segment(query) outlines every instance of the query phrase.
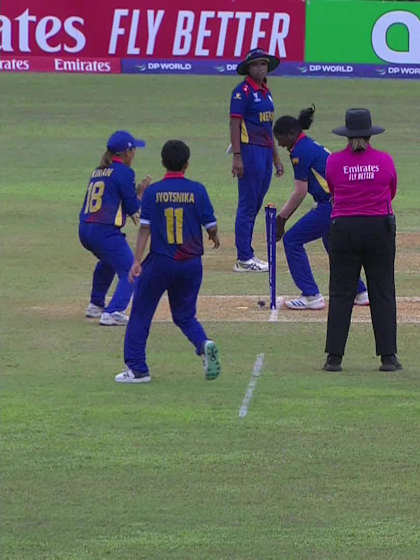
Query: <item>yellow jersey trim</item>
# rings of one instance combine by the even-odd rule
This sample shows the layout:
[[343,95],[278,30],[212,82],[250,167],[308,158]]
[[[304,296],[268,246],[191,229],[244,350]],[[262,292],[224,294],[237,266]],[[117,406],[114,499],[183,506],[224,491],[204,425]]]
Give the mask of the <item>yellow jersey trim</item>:
[[241,143],[249,144],[249,138],[245,123],[244,122],[242,119],[241,124]]
[[313,173],[318,182],[325,192],[330,193],[329,187],[327,182],[325,178],[320,175],[315,169],[311,168],[311,170]]
[[116,216],[114,221],[114,225],[118,227],[121,227],[123,223],[122,214],[122,203],[120,202]]

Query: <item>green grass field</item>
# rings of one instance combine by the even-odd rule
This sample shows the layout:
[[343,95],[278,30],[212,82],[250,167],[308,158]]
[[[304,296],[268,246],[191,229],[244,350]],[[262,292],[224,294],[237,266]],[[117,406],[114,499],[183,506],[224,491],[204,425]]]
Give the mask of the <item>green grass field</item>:
[[[119,386],[112,379],[122,368],[123,329],[105,329],[84,319],[94,260],[77,242],[78,214],[90,172],[99,160],[107,138],[116,128],[126,128],[149,142],[146,150],[138,150],[134,166],[138,176],[161,177],[160,149],[166,138],[183,138],[192,148],[189,176],[206,183],[220,221],[221,252],[207,251],[202,295],[268,294],[266,276],[234,275],[233,218],[236,206],[236,185],[230,175],[230,158],[224,154],[228,139],[228,99],[237,79],[226,77],[18,75],[0,74],[0,196],[1,296],[2,560],[97,560],[110,559],[185,560],[418,559],[420,546],[419,501],[420,369],[418,359],[419,324],[403,323],[399,330],[400,356],[405,368],[398,374],[380,374],[370,324],[352,324],[342,375],[322,372],[325,323],[204,321],[207,331],[219,343],[224,374],[212,384],[204,381],[200,362],[180,332],[168,321],[153,324],[148,350],[153,382],[147,386]],[[420,296],[420,217],[418,114],[420,82],[287,79],[273,78],[270,83],[278,114],[295,114],[313,101],[318,108],[311,135],[334,151],[344,143],[329,131],[343,122],[345,108],[365,105],[372,110],[374,122],[388,129],[373,144],[394,154],[400,180],[396,204],[400,244],[397,265],[398,296]],[[264,365],[246,418],[237,416],[257,355],[264,353]],[[327,258],[318,242],[309,251],[322,292],[328,293]],[[293,186],[286,154],[286,176],[273,182],[267,200],[281,205]],[[281,252],[278,257],[279,293],[296,294]],[[257,222],[255,246],[264,255],[263,217]],[[126,228],[130,242],[134,243],[136,230],[130,223]],[[308,199],[295,218],[311,207]]]

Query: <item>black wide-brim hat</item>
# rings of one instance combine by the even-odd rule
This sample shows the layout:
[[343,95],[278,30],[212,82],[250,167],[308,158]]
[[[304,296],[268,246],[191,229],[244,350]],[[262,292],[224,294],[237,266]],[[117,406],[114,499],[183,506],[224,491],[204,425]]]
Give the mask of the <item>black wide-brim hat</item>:
[[385,129],[381,127],[372,125],[370,110],[362,108],[351,108],[346,111],[345,118],[345,126],[338,127],[333,129],[332,132],[338,135],[350,138],[361,137],[366,137],[379,134],[385,131]]
[[269,54],[262,49],[257,48],[248,52],[247,56],[243,61],[238,64],[237,69],[237,73],[241,75],[247,75],[248,73],[249,64],[258,60],[266,60],[268,64],[268,72],[273,71],[280,63],[280,59],[274,56]]

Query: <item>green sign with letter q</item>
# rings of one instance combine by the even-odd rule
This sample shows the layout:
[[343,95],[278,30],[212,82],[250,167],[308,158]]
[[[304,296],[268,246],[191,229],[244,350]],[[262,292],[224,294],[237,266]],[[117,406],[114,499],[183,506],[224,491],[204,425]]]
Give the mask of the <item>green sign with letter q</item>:
[[349,0],[307,0],[305,62],[314,62],[376,64],[420,64],[420,2],[389,2]]

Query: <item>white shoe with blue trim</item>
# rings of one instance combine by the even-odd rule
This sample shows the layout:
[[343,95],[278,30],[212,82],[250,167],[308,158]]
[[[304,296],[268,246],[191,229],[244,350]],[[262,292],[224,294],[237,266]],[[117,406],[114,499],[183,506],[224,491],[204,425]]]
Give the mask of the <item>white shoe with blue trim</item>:
[[101,317],[104,308],[96,305],[92,303],[89,303],[88,307],[86,309],[85,316],[88,318],[97,318]]
[[286,300],[285,304],[289,309],[298,310],[308,310],[306,309],[315,310],[320,310],[325,308],[325,300],[321,294],[317,294],[313,296],[304,296],[302,295],[298,298],[290,300]]
[[148,374],[143,375],[142,377],[136,377],[134,373],[131,369],[127,368],[126,370],[115,376],[115,382],[120,383],[146,383],[151,381],[151,376]]
[[128,324],[129,316],[124,313],[119,311],[116,311],[111,313],[103,312],[100,319],[100,325],[105,326],[124,326]]
[[269,269],[267,261],[263,261],[255,257],[253,257],[245,261],[237,260],[233,268],[233,272],[252,272],[257,273],[264,272],[268,272]]
[[369,306],[370,302],[369,301],[368,291],[364,291],[359,293],[355,296],[354,305],[363,306]]

